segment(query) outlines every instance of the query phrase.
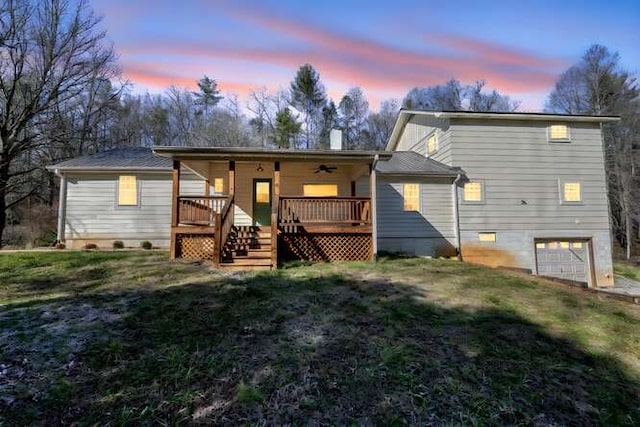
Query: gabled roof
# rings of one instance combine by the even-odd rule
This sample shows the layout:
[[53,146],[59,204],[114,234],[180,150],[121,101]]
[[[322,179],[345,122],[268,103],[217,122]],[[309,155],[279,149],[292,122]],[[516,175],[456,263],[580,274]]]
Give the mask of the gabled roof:
[[77,170],[97,170],[101,171],[114,170],[138,170],[161,171],[167,171],[172,169],[172,163],[171,159],[154,155],[150,148],[140,147],[132,147],[128,148],[119,148],[93,154],[70,159],[47,167],[50,170],[68,171]]
[[494,120],[508,120],[554,122],[567,122],[608,123],[620,121],[620,117],[612,116],[574,115],[543,113],[494,112],[452,111],[433,111],[410,109],[406,109],[402,108],[399,113],[390,138],[386,147],[387,152],[395,148],[404,128],[410,119],[415,115],[430,116],[436,119],[471,119]]
[[376,173],[386,175],[397,175],[451,177],[455,177],[464,172],[460,168],[450,167],[434,160],[423,156],[416,152],[410,151],[398,151],[392,153],[392,157],[388,160],[376,162]]

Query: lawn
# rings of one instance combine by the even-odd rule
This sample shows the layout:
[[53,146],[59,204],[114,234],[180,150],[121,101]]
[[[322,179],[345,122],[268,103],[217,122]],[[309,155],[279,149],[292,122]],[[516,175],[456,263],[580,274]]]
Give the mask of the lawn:
[[640,307],[517,273],[498,271],[448,260],[386,259],[376,263],[298,265],[268,273],[228,274],[194,263],[169,262],[163,252],[60,252],[0,255],[0,424],[170,424],[193,423],[238,424],[419,424],[640,425]]

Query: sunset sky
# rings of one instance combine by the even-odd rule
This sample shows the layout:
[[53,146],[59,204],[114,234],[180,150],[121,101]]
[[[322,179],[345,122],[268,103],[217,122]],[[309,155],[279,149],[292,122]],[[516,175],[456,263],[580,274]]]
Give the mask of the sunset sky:
[[578,59],[591,44],[600,43],[620,53],[623,66],[637,74],[640,70],[640,0],[583,1],[567,0],[543,1],[404,1],[308,1],[90,0],[94,10],[104,18],[103,24],[119,55],[124,76],[133,83],[136,92],[161,92],[171,85],[190,88],[205,74],[217,80],[223,92],[238,94],[242,100],[250,89],[263,86],[271,90],[287,88],[300,64],[311,63],[318,70],[330,96],[337,101],[352,86],[362,87],[373,109],[377,109],[380,101],[389,98],[402,98],[411,87],[439,84],[453,77],[467,83],[483,78],[487,85],[522,102],[521,111],[540,111],[559,74]]

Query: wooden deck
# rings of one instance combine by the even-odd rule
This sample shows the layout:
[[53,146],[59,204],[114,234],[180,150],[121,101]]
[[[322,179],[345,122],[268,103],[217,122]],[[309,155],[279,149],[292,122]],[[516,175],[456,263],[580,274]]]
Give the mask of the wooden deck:
[[[370,199],[361,197],[281,197],[273,204],[271,232],[260,231],[271,240],[261,245],[260,252],[270,252],[271,263],[260,262],[262,266],[275,267],[278,263],[294,260],[327,261],[358,261],[371,260],[373,256],[373,242]],[[245,232],[233,224],[234,199],[232,195],[219,196],[180,196],[176,198],[177,210],[176,225],[172,227],[172,257],[210,260],[217,266],[232,265],[234,257],[240,256],[234,246],[238,235]]]

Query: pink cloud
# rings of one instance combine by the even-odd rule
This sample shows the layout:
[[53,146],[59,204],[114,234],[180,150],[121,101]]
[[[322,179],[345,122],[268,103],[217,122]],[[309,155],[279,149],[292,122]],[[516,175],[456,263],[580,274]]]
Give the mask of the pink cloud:
[[[277,77],[230,71],[216,75],[222,89],[245,95],[251,88],[265,85],[272,88],[288,84],[296,69],[304,63],[311,63],[321,72],[323,81],[340,87],[363,86],[373,103],[391,94],[400,97],[412,87],[438,84],[454,77],[466,83],[481,79],[487,81],[487,87],[494,88],[517,99],[519,94],[528,97],[536,91],[548,91],[556,80],[562,61],[522,51],[506,46],[454,35],[425,36],[433,43],[425,44],[424,50],[412,50],[275,16],[263,10],[241,10],[225,3],[216,7],[232,17],[286,36],[292,40],[295,47],[249,47],[239,44],[231,45],[202,40],[158,39],[138,40],[133,44],[119,47],[124,60],[124,74],[137,83],[163,89],[172,84],[182,87],[195,88],[195,82],[206,70],[227,62],[240,67],[236,62],[246,63],[247,70],[261,63],[282,69],[282,74]],[[141,60],[150,55],[167,58],[166,64],[154,64]],[[448,50],[448,54],[428,52],[427,46]],[[330,93],[338,101],[334,88]],[[196,70],[199,64],[203,64],[201,70]]]

